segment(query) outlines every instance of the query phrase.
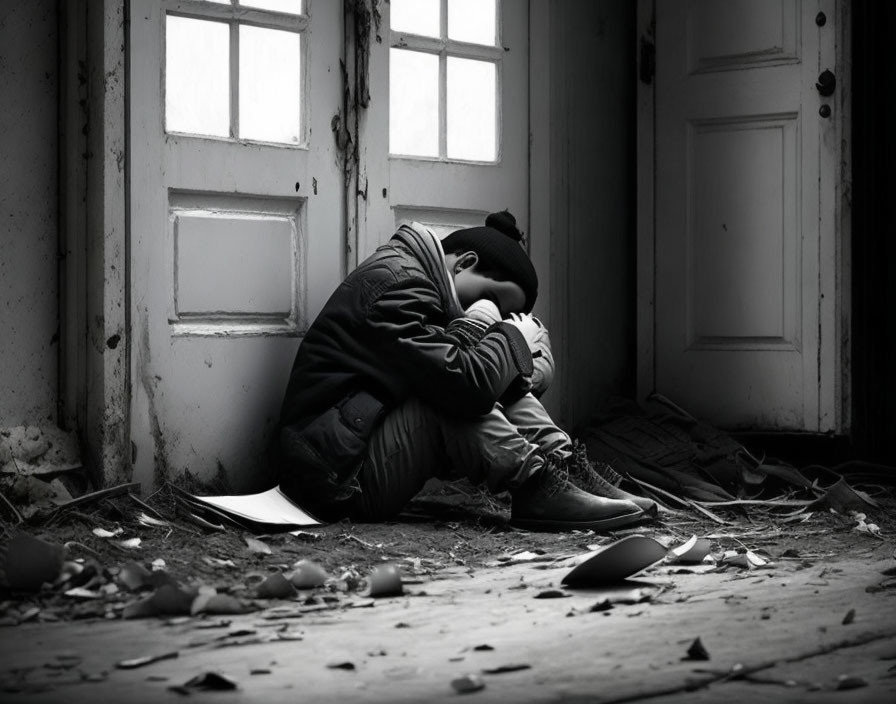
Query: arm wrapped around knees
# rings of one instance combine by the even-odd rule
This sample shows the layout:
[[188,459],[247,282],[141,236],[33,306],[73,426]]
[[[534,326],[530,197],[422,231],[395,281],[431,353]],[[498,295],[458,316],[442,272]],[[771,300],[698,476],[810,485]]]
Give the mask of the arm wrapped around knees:
[[423,400],[456,416],[474,417],[487,413],[510,388],[530,379],[533,371],[531,352],[521,332],[508,321],[500,321],[486,328],[482,335],[470,328],[466,342],[456,330],[429,323],[441,300],[438,292],[427,279],[400,280],[389,287],[367,308],[367,342],[406,379],[409,391]]
[[[488,332],[501,331],[507,334],[512,330],[517,340],[525,346],[529,355],[528,344],[518,330],[513,330],[517,326],[509,324],[509,321],[502,321],[499,309],[492,301],[485,299],[480,299],[466,309],[465,316],[451,321],[445,331],[456,338],[461,346],[471,347],[476,345]],[[499,400],[506,404],[513,403],[532,390],[532,375],[520,374],[505,391]]]
[[[555,367],[549,335],[546,327],[535,316],[514,314],[505,322],[510,323],[521,332],[532,354],[534,371],[531,378],[521,385],[515,385],[514,390],[523,393],[530,391],[537,396],[541,396],[547,389],[553,380]],[[465,317],[452,321],[447,328],[448,332],[454,334],[464,344],[475,344],[493,324],[501,321],[500,312],[493,302],[483,299],[472,304],[465,312]]]

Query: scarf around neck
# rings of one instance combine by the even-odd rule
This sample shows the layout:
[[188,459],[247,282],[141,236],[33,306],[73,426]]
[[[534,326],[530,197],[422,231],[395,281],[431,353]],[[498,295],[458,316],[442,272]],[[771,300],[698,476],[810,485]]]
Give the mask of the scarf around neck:
[[420,262],[429,278],[434,282],[440,295],[445,312],[450,320],[463,317],[464,313],[457,296],[454,279],[448,270],[443,248],[439,239],[429,228],[417,222],[402,224],[393,238],[406,246]]

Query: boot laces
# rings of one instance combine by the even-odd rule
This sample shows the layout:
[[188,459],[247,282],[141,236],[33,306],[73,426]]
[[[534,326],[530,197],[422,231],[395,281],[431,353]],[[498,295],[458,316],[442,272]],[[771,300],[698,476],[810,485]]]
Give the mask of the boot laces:
[[594,471],[607,481],[614,486],[618,487],[622,480],[622,476],[607,463],[597,461],[593,461],[592,464]]
[[540,477],[542,488],[549,496],[554,496],[566,488],[569,477],[569,471],[568,462],[556,455],[551,455],[546,458],[546,461],[540,473]]
[[606,463],[594,463],[588,459],[585,445],[576,440],[573,449],[571,473],[581,488],[590,493],[612,494],[622,477]]

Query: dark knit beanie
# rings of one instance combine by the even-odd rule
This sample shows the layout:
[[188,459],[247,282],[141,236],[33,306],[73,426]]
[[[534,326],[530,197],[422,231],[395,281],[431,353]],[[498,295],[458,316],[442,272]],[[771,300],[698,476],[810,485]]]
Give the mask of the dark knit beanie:
[[490,214],[486,219],[484,227],[476,227],[458,230],[445,237],[442,241],[443,250],[447,253],[460,253],[472,251],[478,255],[481,268],[487,271],[495,271],[520,286],[526,297],[525,312],[531,312],[537,297],[538,287],[537,274],[531,261],[521,244],[522,234],[517,228],[514,216],[508,210]]

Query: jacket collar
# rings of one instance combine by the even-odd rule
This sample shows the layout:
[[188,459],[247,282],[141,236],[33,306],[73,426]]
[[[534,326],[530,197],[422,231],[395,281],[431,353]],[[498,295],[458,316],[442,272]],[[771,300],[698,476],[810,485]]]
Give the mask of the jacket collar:
[[442,300],[444,308],[448,316],[452,320],[463,316],[463,310],[458,299],[453,278],[448,271],[443,248],[439,239],[429,228],[417,222],[404,223],[398,230],[393,237],[407,247],[420,262],[430,279],[436,284]]

